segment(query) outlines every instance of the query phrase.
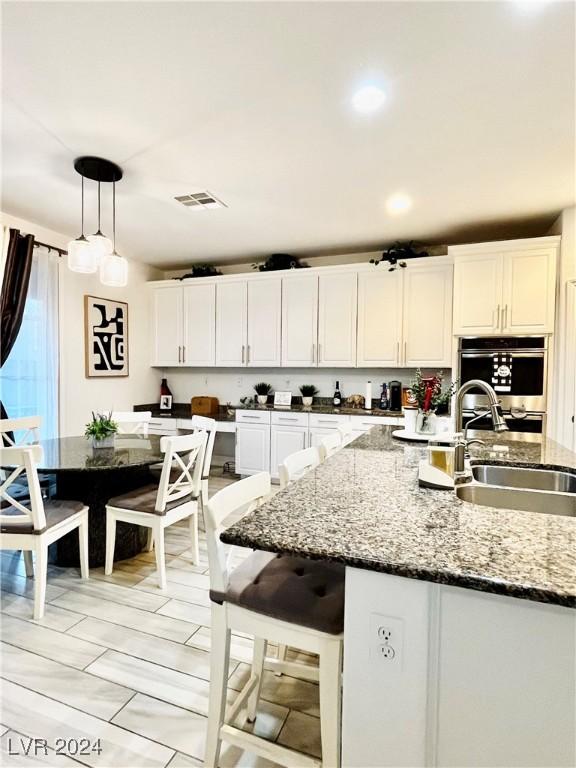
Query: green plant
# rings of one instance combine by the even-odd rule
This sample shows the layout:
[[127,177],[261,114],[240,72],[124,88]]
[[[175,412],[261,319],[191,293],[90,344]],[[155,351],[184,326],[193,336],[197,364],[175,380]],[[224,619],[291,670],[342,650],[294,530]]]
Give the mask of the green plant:
[[419,409],[425,412],[434,411],[441,406],[446,405],[450,400],[456,391],[458,383],[457,381],[452,382],[448,388],[442,390],[443,378],[442,370],[435,375],[430,377],[423,377],[419,367],[416,371],[414,379],[410,382],[410,387]]
[[314,385],[310,384],[305,384],[300,387],[300,392],[303,397],[314,397],[318,395],[319,391]]
[[380,259],[371,259],[370,263],[377,265],[384,261],[389,263],[389,271],[394,271],[398,265],[404,269],[406,266],[405,260],[414,258],[429,257],[428,251],[416,251],[415,242],[411,241],[404,243],[398,241],[383,252]]
[[273,271],[304,268],[309,265],[300,262],[297,257],[286,254],[279,253],[277,254],[273,254],[266,259],[266,261],[261,264],[252,264],[253,269],[261,271]]
[[191,272],[184,275],[178,279],[182,280],[187,278],[191,278],[213,276],[218,276],[222,275],[222,272],[212,265],[203,263],[192,265]]
[[272,390],[272,387],[269,383],[261,382],[254,385],[254,389],[259,396],[269,395]]
[[86,424],[85,435],[92,437],[96,440],[103,440],[117,433],[118,429],[117,423],[113,421],[111,411],[108,415],[104,414],[96,414],[92,411],[92,421]]

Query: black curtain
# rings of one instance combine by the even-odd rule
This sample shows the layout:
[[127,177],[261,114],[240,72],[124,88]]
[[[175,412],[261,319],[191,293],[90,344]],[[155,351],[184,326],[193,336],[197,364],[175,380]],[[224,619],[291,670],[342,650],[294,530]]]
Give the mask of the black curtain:
[[[32,261],[34,239],[33,235],[20,235],[19,230],[11,228],[2,285],[0,305],[1,340],[0,349],[0,368],[6,362],[20,331],[28,290]],[[4,406],[0,400],[0,418],[5,419],[7,415]]]

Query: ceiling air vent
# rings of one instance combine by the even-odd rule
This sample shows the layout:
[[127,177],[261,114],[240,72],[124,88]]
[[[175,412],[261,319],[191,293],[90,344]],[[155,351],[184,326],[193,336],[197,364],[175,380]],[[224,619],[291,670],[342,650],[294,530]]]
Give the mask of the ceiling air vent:
[[205,191],[196,193],[177,196],[174,199],[186,207],[192,210],[208,210],[227,207],[224,203],[209,192]]

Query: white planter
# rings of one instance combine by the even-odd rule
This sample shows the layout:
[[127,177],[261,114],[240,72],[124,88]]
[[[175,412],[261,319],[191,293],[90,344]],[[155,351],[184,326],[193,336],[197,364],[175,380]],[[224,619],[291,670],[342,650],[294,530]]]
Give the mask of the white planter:
[[407,432],[414,433],[416,430],[416,424],[418,409],[411,407],[404,407],[404,428]]
[[303,404],[305,407],[309,407],[312,406],[313,402],[313,397],[307,397],[303,396],[302,399]]
[[114,448],[114,435],[109,436],[103,439],[99,440],[93,437],[92,440],[92,447],[96,449],[107,448]]
[[257,395],[257,399],[259,404],[261,405],[265,405],[267,404],[268,396],[266,395]]

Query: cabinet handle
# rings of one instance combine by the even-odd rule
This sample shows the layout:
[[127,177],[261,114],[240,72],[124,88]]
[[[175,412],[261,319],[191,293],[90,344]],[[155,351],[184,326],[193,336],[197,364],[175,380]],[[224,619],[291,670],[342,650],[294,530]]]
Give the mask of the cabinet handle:
[[399,363],[400,363],[400,343],[401,342],[397,341],[397,347],[396,362]]
[[403,363],[406,364],[407,358],[407,341],[404,341],[404,354]]
[[508,305],[506,304],[503,309],[502,316],[502,330],[504,330],[506,326],[507,322],[508,309]]
[[313,342],[312,347],[312,362],[314,365],[315,361],[315,345]]
[[250,361],[250,345],[247,346],[246,363],[248,364]]
[[244,415],[242,418],[242,420],[250,419],[255,420],[259,420],[260,417],[256,416]]
[[178,349],[178,362],[181,363],[181,347],[179,344]]
[[242,345],[242,354],[241,361],[243,365],[245,362],[245,347],[246,346]]
[[285,422],[294,422],[299,420],[296,418],[280,417],[279,419],[279,423],[280,421]]
[[321,360],[321,345],[322,344],[318,343],[317,360],[316,362],[319,364]]
[[500,306],[498,303],[496,310],[496,320],[495,327],[497,330],[500,329]]
[[186,357],[186,353],[185,355],[186,350],[185,345],[183,345],[182,350],[182,362],[185,363]]

